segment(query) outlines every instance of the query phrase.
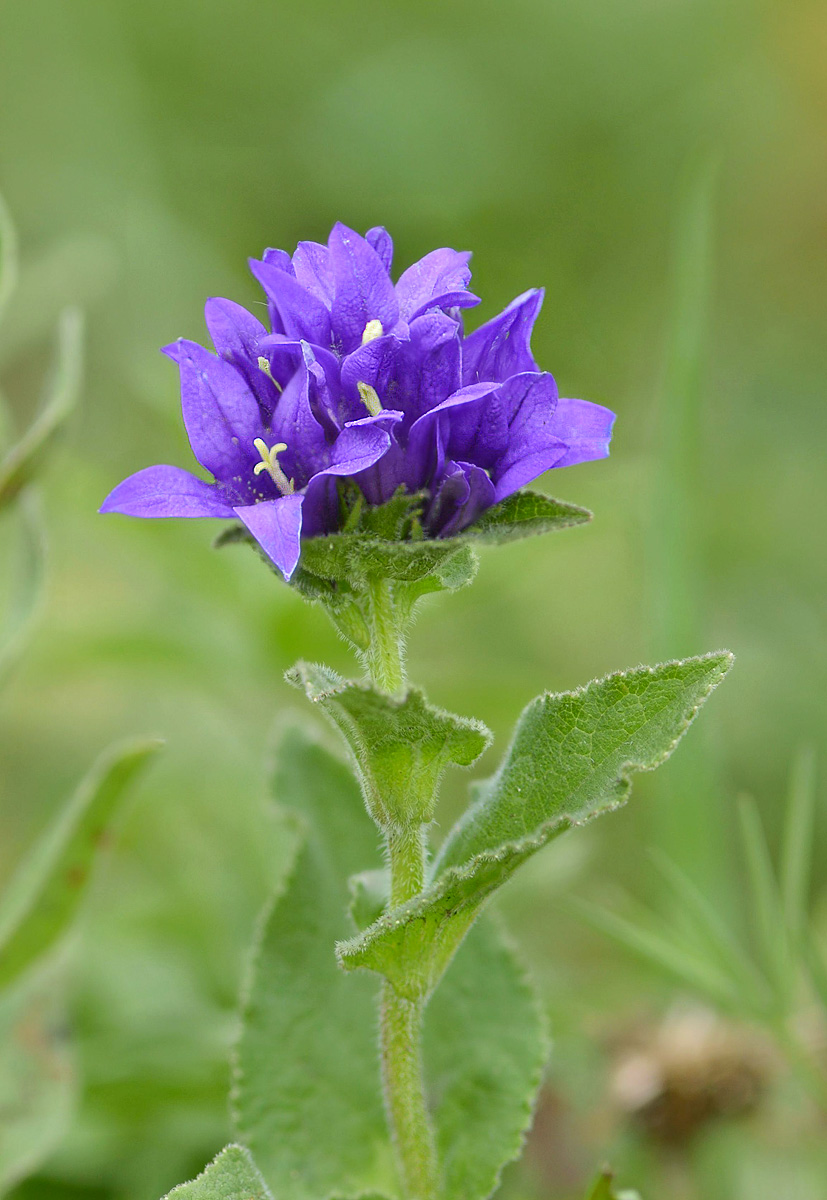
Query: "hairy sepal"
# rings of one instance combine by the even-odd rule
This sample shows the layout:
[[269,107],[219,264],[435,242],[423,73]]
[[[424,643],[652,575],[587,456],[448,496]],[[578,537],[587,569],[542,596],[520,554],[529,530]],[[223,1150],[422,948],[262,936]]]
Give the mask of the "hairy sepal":
[[384,975],[402,995],[418,1000],[432,992],[485,901],[532,855],[572,825],[583,824],[627,802],[634,772],[654,769],[668,758],[705,700],[729,670],[733,656],[726,652],[613,674],[574,692],[540,696],[523,711],[501,766],[493,778],[477,789],[477,797],[449,835],[434,863],[430,885],[416,898],[382,916],[358,937],[339,944],[336,951],[345,969],[364,967]]

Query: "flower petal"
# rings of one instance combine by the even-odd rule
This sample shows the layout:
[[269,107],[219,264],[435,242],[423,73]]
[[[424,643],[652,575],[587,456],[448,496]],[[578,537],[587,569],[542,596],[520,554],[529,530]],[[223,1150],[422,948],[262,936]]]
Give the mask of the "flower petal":
[[384,227],[376,226],[368,230],[364,239],[373,247],[380,259],[386,271],[390,274],[393,258],[393,242],[391,236]]
[[334,280],[328,247],[311,241],[299,242],[292,259],[296,279],[304,288],[322,302],[329,311],[334,295]]
[[292,275],[272,264],[251,259],[249,264],[251,271],[262,287],[278,316],[284,333],[293,338],[302,339],[324,346],[330,345],[331,334],[330,314],[324,303],[300,284]]
[[607,457],[616,414],[604,406],[584,400],[559,398],[553,423],[556,435],[566,444],[567,451],[555,466],[561,467]]
[[409,340],[401,342],[398,349],[395,375],[387,400],[391,406],[405,410],[406,428],[426,412],[434,408],[460,388],[460,335],[458,323],[441,312],[431,312],[416,318],[410,325]]
[[543,302],[544,289],[533,289],[519,296],[500,314],[466,337],[463,342],[462,377],[464,385],[487,380],[504,381],[514,374],[529,371],[535,372],[539,370],[530,349],[531,332]]
[[101,513],[115,512],[138,517],[209,517],[224,518],[233,516],[233,507],[223,489],[198,478],[182,468],[169,465],[156,465],[141,470],[121,482],[106,498],[100,508]]
[[286,371],[271,367],[271,379],[258,365],[261,341],[269,335],[265,326],[242,306],[228,299],[210,298],[205,305],[205,319],[209,333],[218,355],[240,370],[258,400],[263,419],[267,420],[275,407],[279,392],[274,380],[283,388],[293,369],[289,365]]
[[183,418],[192,449],[199,462],[221,482],[229,483],[237,476],[246,474],[251,460],[256,457],[252,442],[264,431],[258,404],[242,374],[226,361],[215,357],[197,343],[180,339],[164,350],[179,364]]
[[468,264],[471,252],[458,252],[449,248],[441,248],[431,252],[408,268],[401,276],[396,285],[396,293],[401,317],[409,322],[431,308],[470,307],[480,303],[479,298],[468,291],[471,274]]
[[453,461],[446,464],[445,476],[435,492],[433,501],[426,516],[426,525],[432,536],[451,537],[473,522],[482,512],[494,503],[495,489],[490,477],[483,469],[475,464],[459,461]]
[[498,396],[505,410],[508,427],[507,446],[493,472],[496,488],[496,499],[500,500],[557,464],[565,450],[565,444],[558,434],[555,419],[558,397],[554,377],[547,373],[526,372],[513,376],[500,387]]
[[367,384],[375,390],[383,408],[389,408],[393,405],[389,394],[394,377],[400,341],[394,335],[384,335],[360,346],[344,358],[341,367],[341,384],[344,395],[355,406],[354,419],[365,411],[358,388],[359,383]]
[[293,494],[276,499],[235,508],[235,513],[288,581],[291,577],[299,560],[302,519],[303,495]]
[[334,337],[342,351],[347,353],[359,345],[368,322],[378,320],[387,333],[395,326],[399,316],[399,309],[393,285],[381,258],[369,243],[352,230],[338,222],[332,230],[329,241],[330,254],[335,284],[335,296],[331,308],[331,320]]
[[408,485],[413,491],[429,484],[442,473],[455,426],[458,430],[457,441],[463,445],[478,427],[481,406],[497,389],[495,384],[480,383],[461,389],[418,419],[410,429],[406,451],[409,466]]

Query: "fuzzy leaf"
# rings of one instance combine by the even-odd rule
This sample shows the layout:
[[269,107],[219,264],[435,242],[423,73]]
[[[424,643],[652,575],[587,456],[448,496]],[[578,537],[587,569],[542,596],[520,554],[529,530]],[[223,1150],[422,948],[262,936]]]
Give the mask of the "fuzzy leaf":
[[310,701],[319,705],[340,731],[350,751],[369,813],[382,826],[406,826],[431,820],[439,780],[449,762],[465,768],[473,764],[490,744],[491,734],[479,721],[454,716],[428,704],[420,691],[411,688],[402,699],[395,699],[368,686],[351,683],[324,666],[299,662],[286,676],[289,682],[304,690]]
[[299,731],[290,730],[280,749],[272,788],[278,803],[296,818],[303,836],[286,884],[262,918],[242,1010],[242,1032],[235,1052],[233,1102],[236,1133],[255,1155],[264,1176],[279,1200],[318,1200],[334,1191],[392,1190],[394,1170],[381,1099],[376,1048],[376,983],[369,978],[350,980],[337,967],[332,944],[347,929],[348,877],[363,867],[380,865],[376,830],[368,818],[357,787],[347,768]]
[[[349,977],[337,968],[332,943],[347,929],[348,877],[358,867],[370,868],[372,905],[381,903],[380,857],[375,830],[364,810],[356,783],[341,763],[303,734],[292,730],[282,744],[274,784],[279,802],[298,813],[306,834],[288,883],[263,921],[243,1013],[244,1025],[235,1058],[234,1115],[239,1136],[251,1148],[278,1200],[316,1200],[331,1193],[352,1195],[373,1188],[391,1196],[397,1195],[392,1156],[382,1108],[376,1034],[376,981],[368,975]],[[481,923],[464,945],[449,976],[427,1010],[425,1025],[425,1069],[450,1196],[458,1200],[479,1200],[493,1189],[502,1164],[516,1155],[528,1122],[546,1053],[536,1003],[512,956],[489,921]]]
[[519,865],[557,835],[627,802],[633,772],[653,769],[669,756],[707,697],[725,675],[733,661],[729,653],[721,653],[611,675],[575,692],[540,696],[523,711],[510,746],[496,775],[480,789],[478,797],[446,839],[434,866],[432,884],[419,896],[382,917],[363,934],[338,946],[339,959],[346,968],[366,967],[386,976],[400,993],[414,999],[433,989],[486,898],[509,878]]
[[0,994],[0,1196],[36,1169],[55,1148],[66,1132],[73,1110],[76,1088],[74,1064],[68,1043],[66,1019],[62,1001],[61,964],[50,964],[48,972],[38,972]]
[[572,526],[587,523],[593,518],[588,510],[530,490],[523,490],[513,494],[482,514],[474,524],[464,531],[461,536],[492,544],[498,544],[562,529]]
[[235,1200],[273,1200],[272,1195],[265,1183],[248,1150],[240,1145],[229,1145],[222,1150],[200,1175],[193,1180],[175,1187],[163,1200]]
[[160,741],[151,740],[118,744],[102,755],[59,816],[21,866],[4,897],[0,915],[0,987],[6,986],[42,955],[51,950],[68,930],[84,896],[97,849],[103,839],[115,809],[126,789],[160,747]]
[[83,322],[81,314],[76,309],[69,309],[62,314],[58,329],[58,351],[54,374],[49,386],[44,406],[27,431],[9,451],[0,465],[0,508],[12,500],[38,470],[45,450],[76,405],[81,382],[83,341]]

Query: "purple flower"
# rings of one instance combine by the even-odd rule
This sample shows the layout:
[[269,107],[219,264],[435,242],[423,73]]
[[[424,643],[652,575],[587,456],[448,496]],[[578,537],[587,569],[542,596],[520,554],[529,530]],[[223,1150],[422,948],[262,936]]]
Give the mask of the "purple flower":
[[302,241],[293,255],[269,249],[250,268],[266,294],[270,329],[242,307],[227,299],[209,299],[204,316],[216,353],[183,339],[164,350],[180,367],[183,419],[196,460],[214,477],[211,483],[175,466],[151,466],[126,479],[108,496],[101,509],[145,517],[215,517],[240,519],[287,580],[294,574],[303,538],[336,532],[342,519],[337,478],[354,479],[370,504],[387,502],[400,488],[427,495],[421,521],[428,536],[445,537],[459,533],[487,509],[549,469],[607,456],[614,416],[607,408],[584,401],[559,398],[553,376],[540,371],[530,351],[530,335],[542,302],[542,290],[527,291],[493,319],[465,337],[461,310],[479,303],[470,290],[469,254],[445,248],[431,252],[391,282],[392,242],[385,229],[373,228],[363,237],[337,223],[326,245]]

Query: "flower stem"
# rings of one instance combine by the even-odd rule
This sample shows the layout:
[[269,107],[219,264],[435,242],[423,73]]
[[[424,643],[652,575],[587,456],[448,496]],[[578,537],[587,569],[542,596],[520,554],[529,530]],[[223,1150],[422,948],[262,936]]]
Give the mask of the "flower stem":
[[[386,1108],[396,1150],[400,1174],[406,1200],[435,1200],[439,1193],[435,1139],[426,1101],[421,1051],[423,1001],[410,1000],[399,995],[388,981],[383,983],[380,1012],[380,1042]],[[424,840],[422,827],[418,825],[412,828],[385,830],[391,874],[391,905],[402,904],[421,891],[424,879]]]
[[369,670],[373,683],[386,692],[393,693],[400,691],[404,685],[405,677],[402,649],[402,640],[396,619],[391,582],[384,577],[374,577],[369,581],[368,592],[371,632],[370,646],[367,654]]
[[437,1161],[434,1134],[426,1104],[421,1055],[422,1001],[409,1001],[398,994],[387,980],[382,986],[380,1044],[386,1107],[395,1147],[404,1194],[407,1200],[436,1200],[439,1194]]
[[[399,994],[387,980],[382,985],[380,1009],[380,1052],[386,1111],[405,1200],[437,1200],[440,1193],[435,1137],[427,1105],[422,1059],[422,1023],[425,998],[412,1000]],[[401,691],[405,683],[402,641],[391,581],[375,576],[368,584],[369,616],[371,639],[366,658],[373,685],[391,694]],[[392,826],[384,829],[391,877],[391,905],[400,905],[418,894],[424,886],[425,846],[423,826],[418,823],[409,827]]]

